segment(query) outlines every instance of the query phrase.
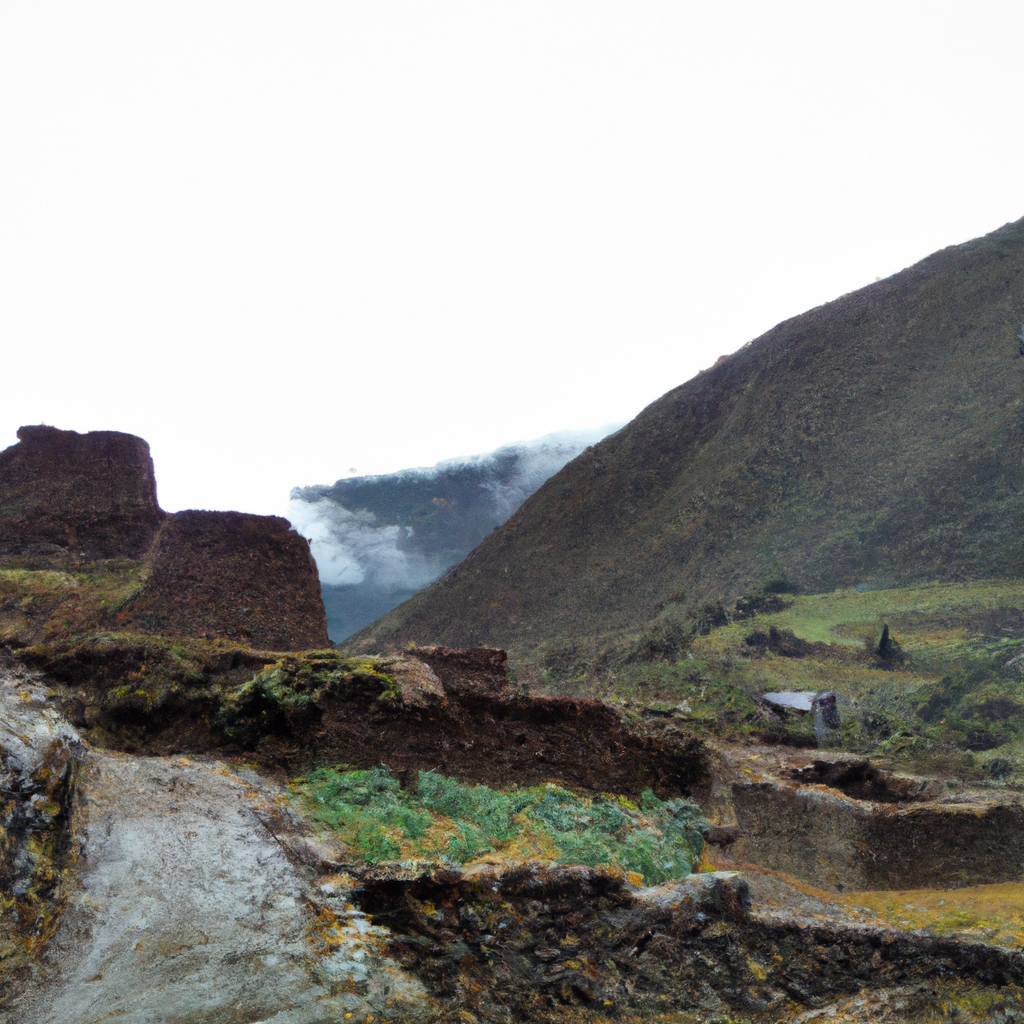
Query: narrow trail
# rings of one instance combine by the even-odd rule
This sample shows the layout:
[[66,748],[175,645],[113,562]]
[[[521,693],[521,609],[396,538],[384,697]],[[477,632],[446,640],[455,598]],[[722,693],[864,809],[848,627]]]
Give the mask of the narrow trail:
[[297,867],[275,829],[272,801],[220,764],[91,752],[80,786],[76,826],[81,848],[77,882],[48,952],[11,1007],[0,1018],[6,1024],[258,1024],[325,1024],[386,1009],[425,1007],[426,997],[420,983],[379,954],[380,931],[345,900],[344,880],[314,879],[314,870]]

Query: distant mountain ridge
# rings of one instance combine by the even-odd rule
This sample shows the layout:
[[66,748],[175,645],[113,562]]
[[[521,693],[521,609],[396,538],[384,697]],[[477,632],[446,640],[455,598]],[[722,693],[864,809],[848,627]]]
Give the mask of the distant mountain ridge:
[[785,322],[661,398],[616,434],[585,451],[538,490],[514,516],[445,577],[351,639],[350,650],[386,649],[406,642],[497,645],[537,666],[567,648],[595,658],[707,598],[734,599],[770,577],[783,578],[809,592],[854,585],[902,585],[924,581],[1024,575],[1024,361],[1018,336],[1024,319],[1024,219],[979,239],[941,251],[900,273]]
[[431,468],[409,469],[390,474],[344,478],[333,485],[294,488],[288,517],[309,540],[318,566],[331,637],[340,641],[404,601],[458,562],[489,533],[502,524],[543,482],[587,446],[616,428],[610,425],[596,430],[554,433],[533,441],[508,445],[487,454],[446,460]]

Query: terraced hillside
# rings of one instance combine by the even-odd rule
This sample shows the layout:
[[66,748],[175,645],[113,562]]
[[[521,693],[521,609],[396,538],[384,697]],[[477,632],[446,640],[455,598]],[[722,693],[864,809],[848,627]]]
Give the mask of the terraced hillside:
[[[439,1022],[517,1020],[571,1024],[807,1021],[1011,1021],[1024,1005],[1024,957],[1019,950],[1024,862],[1024,700],[1018,668],[1024,582],[1012,580],[806,595],[761,590],[725,607],[686,608],[685,632],[673,632],[674,605],[628,659],[600,671],[566,660],[545,672],[546,695],[528,692],[500,651],[418,648],[385,658],[346,658],[333,650],[266,652],[225,640],[113,631],[117,606],[139,586],[139,564],[106,562],[91,569],[6,569],[0,634],[24,638],[0,660],[0,760],[5,765],[0,911],[11,932],[0,954],[0,1021],[102,1020],[247,1020]],[[811,714],[772,707],[764,692],[833,689],[842,722],[818,738]],[[114,616],[97,632],[94,616]]]
[[[794,748],[826,747],[869,758],[878,766],[994,785],[1024,785],[1024,580],[993,579],[968,583],[936,583],[915,587],[872,590],[850,588],[814,595],[757,592],[740,598],[732,607],[709,605],[694,619],[692,610],[669,605],[626,660],[595,670],[587,659],[565,659],[543,670],[544,689],[563,694],[594,694],[663,720],[665,727],[740,742],[771,742]],[[808,710],[810,694],[834,691],[841,727],[816,735],[814,716]],[[783,708],[764,699],[765,693],[803,693],[805,710]]]

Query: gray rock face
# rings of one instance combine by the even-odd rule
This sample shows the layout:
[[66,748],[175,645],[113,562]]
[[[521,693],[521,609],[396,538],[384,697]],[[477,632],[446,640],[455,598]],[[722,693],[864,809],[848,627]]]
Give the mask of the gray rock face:
[[819,743],[822,744],[828,735],[827,730],[835,730],[841,728],[841,718],[838,708],[836,691],[830,690],[816,694],[812,706],[815,722],[815,733]]
[[76,771],[84,751],[76,731],[48,705],[46,692],[37,677],[0,655],[0,880],[0,1001],[5,995],[12,975],[24,967],[47,932],[56,912],[61,886],[61,873],[68,858],[68,814]]
[[65,780],[84,752],[77,731],[49,705],[46,692],[37,676],[10,662],[0,666],[0,790],[7,796],[15,795],[21,807],[19,812],[28,820],[44,821],[53,817],[53,810],[42,807],[56,795],[55,786],[59,780]]
[[79,882],[47,953],[27,986],[1,1019],[8,1024],[94,1024],[211,1024],[222,1021],[285,1024],[325,1024],[388,1007],[414,1013],[426,1003],[424,989],[381,954],[381,932],[347,902],[347,877],[316,878],[314,869],[297,866],[287,854],[289,835],[294,821],[267,795],[220,764],[92,753],[83,779],[76,825],[81,848]]

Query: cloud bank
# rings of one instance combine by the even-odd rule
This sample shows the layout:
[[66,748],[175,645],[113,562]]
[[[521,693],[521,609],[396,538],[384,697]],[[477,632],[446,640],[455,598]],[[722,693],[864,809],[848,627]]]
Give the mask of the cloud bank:
[[610,426],[596,430],[551,434],[537,440],[509,445],[487,454],[447,460],[429,468],[403,470],[393,474],[343,479],[332,485],[293,489],[288,515],[294,528],[309,540],[318,567],[331,638],[339,642],[418,592],[463,558],[491,531],[505,522],[533,492],[576,455],[617,428]]

